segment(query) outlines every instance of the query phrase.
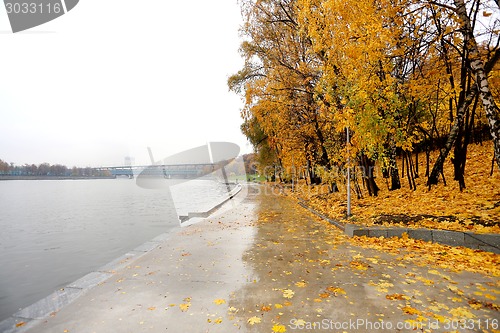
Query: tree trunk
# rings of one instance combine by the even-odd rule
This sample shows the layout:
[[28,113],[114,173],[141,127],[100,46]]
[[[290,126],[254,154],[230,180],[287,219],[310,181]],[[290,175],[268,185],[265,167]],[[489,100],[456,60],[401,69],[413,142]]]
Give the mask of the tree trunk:
[[321,158],[320,156],[321,165],[326,167],[329,169],[331,168],[330,159],[329,161],[328,153],[325,146],[325,140],[322,132],[319,125],[317,118],[315,116],[314,122],[314,126],[316,134],[317,137],[320,144],[321,152]]
[[476,94],[477,91],[474,89],[467,93],[466,97],[464,100],[463,104],[459,106],[455,120],[453,125],[448,136],[445,146],[441,149],[440,154],[437,159],[429,176],[427,184],[429,187],[438,183],[439,174],[443,174],[443,168],[444,162],[455,142],[459,133],[460,126],[463,121],[463,118],[465,114],[465,110],[468,108]]
[[408,175],[410,184],[410,189],[416,190],[415,173],[415,169],[413,161],[411,154],[411,152],[407,152]]
[[455,179],[459,182],[460,191],[466,188],[464,175],[465,173],[465,168],[467,157],[467,149],[470,142],[475,119],[475,113],[479,98],[477,94],[471,111],[466,113],[465,122],[463,126],[463,135],[459,135],[459,139],[455,147],[454,159],[453,159]]
[[425,177],[429,177],[430,167],[430,147],[426,147],[426,152],[425,150],[426,158],[426,168]]
[[471,68],[476,77],[476,82],[488,122],[490,129],[490,133],[493,139],[496,162],[499,169],[500,169],[500,119],[498,106],[496,104],[489,88],[487,75],[484,64],[481,58],[474,34],[464,1],[465,0],[454,0],[456,7],[456,11],[462,23],[462,31],[465,40],[468,44],[470,61]]
[[399,172],[396,159],[396,145],[395,147],[394,143],[390,149],[389,155],[389,159],[390,167],[389,165],[391,180],[391,186],[390,191],[396,190],[401,188],[401,180],[400,182]]
[[402,158],[401,159],[402,163],[401,170],[401,176],[404,180],[405,174],[405,160],[406,160],[405,156],[405,152],[403,150],[402,154]]
[[310,184],[313,185],[315,181],[314,178],[314,170],[312,168],[310,160],[308,158],[307,163],[307,172],[310,179]]
[[415,159],[415,178],[419,178],[419,158],[418,160],[419,154],[419,150],[417,149],[415,153],[416,154]]
[[370,196],[377,196],[379,191],[380,190],[375,181],[373,173],[375,163],[364,154],[362,154],[361,157],[361,163],[363,167],[363,179],[365,183],[368,190]]
[[358,200],[359,199],[363,198],[361,189],[358,182],[356,167],[353,167],[352,178],[352,183],[354,186],[355,191],[357,195]]
[[[464,135],[465,137],[464,130],[464,125],[463,123],[459,125],[459,129],[455,145],[454,152],[454,157],[452,158],[452,162],[454,166],[454,180],[458,181],[460,190],[462,192],[465,187],[464,169],[462,169],[462,165],[465,166],[466,150],[467,144],[466,146]],[[470,112],[467,108],[465,116],[465,124],[467,124]],[[477,95],[476,98],[477,101]]]

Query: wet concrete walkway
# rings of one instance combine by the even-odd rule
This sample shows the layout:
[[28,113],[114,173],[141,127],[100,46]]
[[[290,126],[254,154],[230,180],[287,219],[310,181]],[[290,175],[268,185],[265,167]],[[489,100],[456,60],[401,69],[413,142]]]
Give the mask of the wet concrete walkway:
[[48,318],[20,326],[13,331],[44,332],[264,332],[419,332],[423,331],[442,332],[456,331],[467,332],[499,330],[497,299],[500,295],[498,278],[470,273],[453,273],[434,267],[419,267],[388,253],[353,246],[342,233],[326,222],[319,220],[291,199],[270,192],[269,188],[251,184],[217,214],[196,224],[179,230],[157,248],[122,268],[111,272],[111,277]]

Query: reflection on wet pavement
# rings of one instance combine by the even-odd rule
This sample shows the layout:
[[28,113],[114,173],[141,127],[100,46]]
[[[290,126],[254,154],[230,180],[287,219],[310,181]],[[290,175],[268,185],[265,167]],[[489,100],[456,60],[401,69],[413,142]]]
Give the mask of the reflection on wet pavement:
[[302,209],[291,199],[276,195],[260,195],[258,210],[258,222],[256,226],[255,244],[243,255],[243,262],[254,269],[254,281],[235,292],[236,297],[228,304],[238,310],[237,316],[243,326],[251,332],[294,330],[345,332],[402,331],[449,331],[453,323],[467,319],[468,328],[478,329],[480,323],[492,323],[498,316],[498,308],[469,307],[471,296],[479,297],[481,288],[489,287],[491,296],[498,292],[498,280],[478,274],[442,272],[431,267],[418,267],[402,260],[398,256],[374,250],[352,246],[340,231]]
[[460,319],[469,320],[467,328],[461,332],[477,331],[479,324],[491,326],[498,317],[498,308],[491,302],[498,293],[498,279],[471,273],[453,273],[431,267],[421,267],[405,261],[399,256],[371,249],[364,249],[352,245],[337,229],[313,216],[291,199],[274,192],[268,187],[251,185],[215,216],[186,228],[175,234],[159,247],[114,273],[113,277],[95,288],[32,330],[32,332],[159,332],[282,332],[302,331],[359,332],[389,331],[398,332],[428,331],[437,332],[451,331],[449,324]]

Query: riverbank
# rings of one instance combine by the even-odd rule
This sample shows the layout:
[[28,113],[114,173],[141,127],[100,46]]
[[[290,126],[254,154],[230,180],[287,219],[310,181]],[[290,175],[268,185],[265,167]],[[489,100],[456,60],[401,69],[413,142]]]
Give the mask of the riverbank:
[[227,197],[227,187],[217,182],[202,180],[193,180],[174,187],[171,191],[146,190],[136,186],[136,181],[124,178],[114,180],[10,181],[0,182],[0,250],[0,322],[12,314],[76,280],[161,234],[173,228],[179,228],[179,215],[195,212],[206,212]]
[[[50,266],[57,262],[57,266],[52,268],[51,271],[60,272],[59,276],[50,278],[50,281],[69,281],[62,284],[56,282],[58,290],[46,297],[47,293],[36,299],[44,298],[16,313],[23,318],[34,318],[44,317],[76,298],[99,282],[108,278],[107,271],[116,269],[125,261],[135,259],[151,250],[167,238],[173,229],[179,229],[179,220],[176,215],[169,214],[169,209],[170,205],[167,201],[172,199],[168,194],[166,198],[163,191],[162,193],[147,191],[145,192],[154,196],[145,201],[150,202],[150,213],[162,220],[167,219],[171,222],[166,225],[156,222],[155,225],[161,227],[165,232],[161,234],[155,233],[144,243],[135,243],[140,245],[128,248],[122,246],[116,247],[117,239],[129,239],[136,238],[140,239],[140,234],[144,231],[136,230],[131,232],[134,234],[122,233],[105,234],[105,237],[109,237],[107,244],[116,245],[104,253],[103,256],[110,258],[104,262],[108,262],[111,258],[115,259],[101,267],[98,267],[103,264],[102,259],[87,253],[92,252],[94,248],[104,250],[100,244],[98,235],[93,241],[94,246],[86,251],[82,249],[76,244],[81,236],[81,232],[77,237],[77,242],[73,242],[73,246],[67,246],[70,239],[63,241],[64,246],[51,247],[43,246],[44,249],[42,253],[50,252],[53,258],[48,264]],[[40,276],[39,281],[35,283],[38,287],[33,290],[26,287],[26,282],[30,280],[22,277],[16,277],[16,272],[25,270],[25,265],[30,270],[34,270],[29,263],[14,256],[13,260],[9,259],[4,271],[4,275],[0,290],[2,290],[0,306],[4,302],[2,308],[2,315],[9,315],[15,312],[23,302],[23,292],[29,291],[31,293],[43,294],[47,287],[52,283],[45,280],[47,275],[43,272],[35,271],[36,275]],[[179,202],[182,208],[190,207],[194,209],[189,215],[189,221],[184,221],[183,226],[193,224],[200,220],[198,217],[210,215],[216,211],[221,212],[225,209],[224,205],[230,198],[219,198],[221,200],[212,202],[212,207],[207,211],[203,210],[210,206],[206,204],[194,205],[193,201],[198,200],[198,204],[202,203],[197,192],[187,187],[183,190],[177,190],[181,192],[190,190],[190,201],[185,203]],[[143,206],[137,202],[134,205],[134,209],[132,213],[137,212],[142,216],[141,221],[136,221],[135,214],[129,214],[125,217],[117,210],[116,201],[108,202],[114,197],[111,184],[115,184],[114,181],[106,185],[102,185],[107,189],[112,191],[107,192],[107,201],[110,206],[114,207],[113,215],[107,214],[106,221],[101,222],[108,225],[110,217],[116,219],[117,216],[126,219],[125,225],[133,225],[138,223],[143,226],[141,229],[148,229],[148,215],[141,211]],[[127,193],[126,198],[130,200],[135,197],[128,186],[122,187],[128,184],[132,184],[132,189],[139,189],[134,185],[135,182],[124,181],[115,183],[121,184],[119,193]],[[228,197],[233,196],[240,192],[242,188],[240,184],[235,184]],[[87,210],[91,210],[96,204],[85,205],[80,199],[80,209]],[[86,224],[84,219],[78,218],[77,222],[71,224],[80,225],[84,228]],[[8,326],[9,318],[0,324],[0,332],[3,332],[3,327]],[[68,220],[66,217],[61,225],[63,229],[68,229]],[[26,252],[28,250],[26,245],[19,244],[19,248]],[[206,185],[202,186],[199,184],[194,188],[207,190]],[[66,262],[61,256],[74,258],[70,262]],[[69,284],[67,283],[85,274],[87,275]],[[51,234],[50,230],[44,230],[44,234]],[[110,257],[108,252],[115,253],[115,256]],[[33,193],[33,188],[30,184],[30,193]],[[96,260],[92,262],[87,261],[87,258]],[[68,276],[74,277],[71,280],[66,280]],[[2,241],[1,246],[9,246]],[[57,289],[54,287],[47,289],[51,291]],[[5,281],[14,279],[11,284]],[[38,257],[34,255],[34,259],[38,262]],[[88,182],[81,182],[81,187]],[[16,299],[11,298],[11,296],[17,295]],[[11,267],[10,263],[15,263],[15,266]],[[60,182],[61,185],[70,183]],[[100,226],[93,225],[92,229]],[[158,216],[154,211],[161,213]],[[82,252],[87,255],[82,257]],[[101,182],[95,182],[95,184],[101,184]],[[58,215],[54,219],[62,217]],[[83,194],[82,190],[77,193]],[[15,291],[16,287],[21,290]],[[117,199],[124,199],[121,196]],[[50,206],[49,202],[44,203]],[[42,265],[45,262],[40,260]],[[31,275],[26,271],[27,276]],[[28,303],[24,303],[23,308]],[[89,216],[88,212],[84,215]],[[79,271],[85,271],[83,274]],[[7,291],[7,288],[13,291]],[[122,220],[121,225],[125,222]],[[47,263],[42,266],[46,267]],[[119,254],[121,256],[116,259]],[[62,268],[60,264],[64,264]],[[5,261],[0,260],[5,264]],[[196,181],[199,183],[203,181]],[[35,200],[28,200],[31,202]]]
[[108,276],[71,303],[45,317],[15,318],[9,323],[14,327],[4,332],[38,332],[181,332],[187,329],[196,332],[285,332],[301,329],[307,331],[321,328],[333,331],[374,332],[374,325],[384,331],[421,331],[444,332],[452,330],[451,325],[467,324],[467,331],[483,330],[492,333],[498,315],[496,297],[500,288],[497,275],[474,273],[458,268],[443,268],[431,262],[421,265],[418,258],[407,256],[412,250],[400,249],[400,253],[388,253],[380,249],[359,247],[337,229],[309,213],[289,197],[285,197],[262,186],[250,184],[221,210],[189,227],[176,230],[146,254],[121,260],[118,267],[102,269]]

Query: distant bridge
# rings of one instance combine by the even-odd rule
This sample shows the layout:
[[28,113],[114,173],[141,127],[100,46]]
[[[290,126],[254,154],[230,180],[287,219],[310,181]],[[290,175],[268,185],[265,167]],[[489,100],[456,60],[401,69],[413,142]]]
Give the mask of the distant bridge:
[[108,171],[114,176],[125,176],[132,178],[137,175],[141,174],[150,176],[161,177],[169,179],[188,179],[197,178],[210,173],[216,169],[216,164],[179,164],[175,165],[160,165],[138,166],[125,166],[103,167],[95,168],[95,170],[102,171]]

